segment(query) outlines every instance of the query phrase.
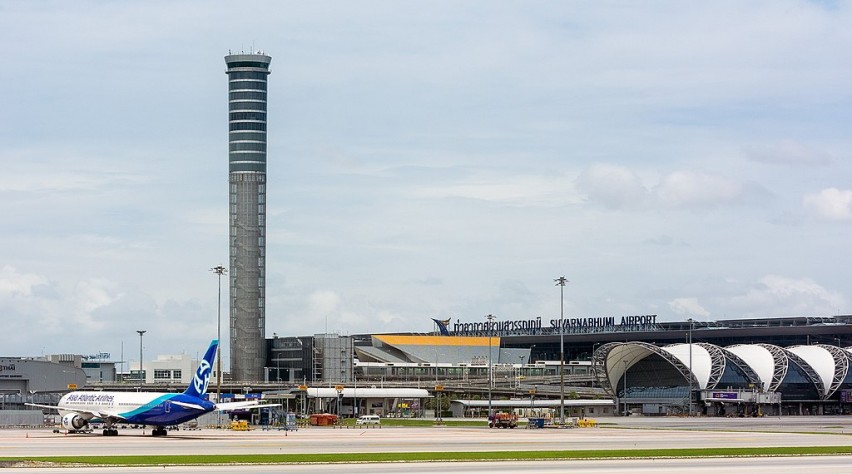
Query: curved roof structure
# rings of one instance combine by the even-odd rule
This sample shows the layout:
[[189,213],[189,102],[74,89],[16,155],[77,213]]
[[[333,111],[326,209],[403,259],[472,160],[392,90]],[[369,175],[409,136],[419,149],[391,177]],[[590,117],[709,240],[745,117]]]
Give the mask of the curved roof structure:
[[838,389],[843,382],[849,369],[849,356],[841,349],[834,346],[822,345],[813,345],[807,346],[801,345],[788,348],[788,351],[794,354],[803,360],[812,368],[819,378],[822,388],[822,393],[823,397],[829,397]]
[[593,364],[596,377],[603,388],[609,392],[614,393],[613,387],[617,385],[617,381],[634,365],[650,355],[657,355],[670,363],[687,380],[691,377],[693,385],[698,383],[690,371],[688,365],[683,363],[676,354],[679,350],[670,351],[651,344],[640,342],[632,343],[612,343],[599,347],[593,355]]
[[707,343],[677,344],[659,347],[643,342],[608,343],[598,348],[593,355],[594,372],[601,386],[611,394],[616,395],[615,388],[631,367],[650,356],[658,356],[667,362],[683,376],[684,384],[703,389],[715,389],[722,379],[729,365],[736,366],[739,379],[745,378],[745,382],[757,384],[766,392],[776,392],[781,390],[792,364],[797,378],[795,383],[809,382],[823,400],[833,396],[842,386],[852,366],[852,349],[825,345],[803,345],[784,348],[768,344],[735,345],[724,348]]
[[697,383],[697,387],[704,389],[708,388],[710,380],[711,372],[713,372],[713,359],[706,347],[694,343],[690,354],[690,344],[674,344],[661,348],[677,359],[688,368],[690,367]]
[[787,368],[787,360],[783,352],[777,347],[764,344],[753,344],[751,345],[736,345],[727,347],[726,349],[742,359],[757,375],[764,391],[775,392],[786,374]]

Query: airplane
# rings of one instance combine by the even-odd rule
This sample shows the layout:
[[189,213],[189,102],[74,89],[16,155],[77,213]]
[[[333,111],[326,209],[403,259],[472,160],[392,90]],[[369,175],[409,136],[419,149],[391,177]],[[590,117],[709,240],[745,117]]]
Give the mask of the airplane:
[[118,392],[74,391],[63,396],[57,405],[25,404],[30,406],[57,410],[60,414],[62,427],[71,432],[85,431],[91,419],[98,418],[104,421],[106,427],[103,431],[103,436],[117,436],[118,430],[112,427],[114,423],[129,423],[155,426],[151,436],[167,436],[166,427],[188,422],[214,410],[225,411],[258,407],[278,406],[278,404],[262,404],[258,401],[250,401],[214,403],[205,398],[219,341],[214,339],[208,348],[195,373],[192,381],[183,393],[151,392]]

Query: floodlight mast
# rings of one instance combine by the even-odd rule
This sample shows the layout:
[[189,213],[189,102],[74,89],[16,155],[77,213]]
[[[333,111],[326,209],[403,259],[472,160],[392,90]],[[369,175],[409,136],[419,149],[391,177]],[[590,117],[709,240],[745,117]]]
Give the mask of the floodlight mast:
[[485,316],[488,322],[488,343],[489,347],[488,358],[488,406],[489,426],[492,421],[493,412],[492,411],[492,366],[493,368],[492,359],[492,345],[491,343],[493,331],[493,321],[496,317],[491,314]]
[[564,407],[564,330],[564,287],[569,282],[564,275],[554,280],[560,288],[560,322],[559,326],[560,344],[560,424],[564,424],[565,420]]
[[146,381],[143,377],[143,353],[142,336],[148,331],[144,330],[136,330],[140,337],[140,352],[139,369],[140,391],[141,389],[141,385]]
[[[217,371],[217,396],[216,403],[221,403],[221,386],[222,374],[221,351],[221,278],[227,273],[227,269],[223,265],[219,265],[209,270],[218,275],[218,289],[217,312],[217,339],[218,343],[216,351]],[[217,427],[221,427],[220,414],[217,418],[219,426]],[[217,415],[222,412],[217,411]]]
[[688,339],[689,355],[689,377],[688,384],[689,382],[688,399],[688,415],[691,417],[693,414],[693,377],[693,370],[692,337],[692,333],[694,325],[694,321],[692,317],[688,319],[689,325]]

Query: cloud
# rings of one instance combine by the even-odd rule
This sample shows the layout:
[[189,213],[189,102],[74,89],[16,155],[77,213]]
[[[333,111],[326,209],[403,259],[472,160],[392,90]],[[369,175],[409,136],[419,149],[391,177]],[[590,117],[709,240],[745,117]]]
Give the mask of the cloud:
[[746,147],[744,151],[746,158],[751,161],[773,164],[815,166],[824,166],[832,163],[833,158],[829,153],[813,148],[804,145],[790,139],[767,145]]
[[805,209],[824,219],[835,220],[852,220],[852,190],[842,190],[835,188],[827,188],[817,193],[806,195],[803,199],[803,205]]
[[710,316],[710,312],[708,311],[699,304],[697,298],[676,298],[668,303],[669,307],[674,313],[687,317],[706,317]]
[[513,174],[492,174],[474,176],[453,184],[441,185],[421,186],[413,191],[414,196],[424,198],[462,198],[493,202],[519,207],[554,207],[580,202],[577,194],[570,182],[561,175]]
[[825,288],[809,278],[793,278],[771,274],[763,277],[756,283],[743,295],[731,298],[732,307],[742,309],[746,317],[750,312],[752,316],[779,315],[794,316],[828,314],[835,314],[842,308],[847,307],[847,300],[842,294]]
[[656,246],[667,247],[674,245],[675,241],[673,237],[669,235],[660,235],[655,237],[646,239],[643,242],[647,244]]
[[584,170],[576,180],[577,188],[585,192],[589,201],[601,204],[610,209],[634,208],[641,207],[647,203],[648,191],[637,174],[626,167],[608,164],[595,164]]
[[673,207],[688,207],[695,206],[704,207],[737,202],[741,200],[745,192],[744,185],[732,179],[712,174],[688,171],[678,171],[666,175],[654,189],[654,193],[660,204]]
[[664,208],[702,208],[743,203],[749,197],[767,194],[761,187],[717,174],[691,171],[675,171],[664,175],[656,185],[648,186],[643,183],[638,173],[624,166],[605,164],[597,164],[589,167],[581,173],[577,180],[577,188],[585,192],[589,202],[600,204],[607,208],[633,210]]
[[13,266],[5,265],[0,272],[0,298],[20,296],[28,297],[32,295],[34,288],[48,284],[49,280],[45,277],[41,275],[19,273]]
[[308,297],[308,303],[309,311],[313,314],[321,316],[326,316],[330,313],[337,312],[340,306],[340,296],[332,290],[318,290],[311,293]]
[[122,293],[118,291],[115,284],[103,279],[88,279],[77,283],[73,293],[73,299],[74,305],[72,317],[74,322],[87,330],[101,330],[109,325],[109,321],[99,318],[97,313],[101,309],[110,306],[123,297]]
[[676,297],[667,304],[673,313],[686,317],[696,316],[721,319],[782,317],[837,314],[848,306],[848,300],[842,293],[828,289],[810,278],[797,278],[774,274],[767,274],[755,281],[742,282],[735,278],[728,279],[721,285],[714,283],[703,283],[699,289],[693,289],[701,295],[697,297]]
[[3,174],[0,178],[0,192],[13,193],[79,193],[106,190],[147,183],[150,179],[133,161],[116,163],[114,156],[71,149],[64,149],[60,152],[47,146],[27,146],[0,151],[0,161],[8,163]]
[[[354,5],[349,2],[286,4],[263,2],[263,18],[235,24],[232,9],[211,2],[176,2],[164,16],[162,3],[84,1],[80,3],[6,2],[0,15],[0,38],[27,48],[6,48],[0,82],[16,85],[1,90],[0,212],[3,216],[0,311],[8,328],[0,344],[10,354],[50,345],[52,350],[79,351],[96,342],[112,352],[146,328],[145,347],[203,349],[216,329],[215,278],[206,270],[228,258],[227,83],[222,56],[246,37],[274,56],[270,90],[267,256],[267,332],[305,334],[343,328],[353,332],[430,330],[427,315],[448,314],[472,321],[484,314],[553,316],[559,309],[550,277],[573,271],[568,304],[578,314],[661,312],[735,317],[831,309],[831,291],[780,296],[780,285],[753,281],[768,272],[800,273],[850,294],[841,269],[850,265],[836,221],[849,221],[848,194],[836,180],[852,174],[840,151],[849,148],[850,13],[847,5],[829,11],[804,2],[668,4],[546,2],[531,5],[507,2],[476,9],[458,2]],[[768,218],[806,209],[826,219],[778,230]],[[776,193],[765,216],[754,210],[756,182]],[[701,284],[725,277],[742,282],[714,290]],[[515,278],[518,288],[501,284]]]

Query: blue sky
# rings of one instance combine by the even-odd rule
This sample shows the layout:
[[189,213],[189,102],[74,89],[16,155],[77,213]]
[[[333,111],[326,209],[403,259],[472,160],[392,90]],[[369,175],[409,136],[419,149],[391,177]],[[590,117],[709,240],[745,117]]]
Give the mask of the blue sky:
[[759,1],[755,2],[295,2],[108,1],[34,2],[0,1],[0,165],[0,249],[0,353],[8,355],[105,351],[138,361],[138,329],[146,329],[145,354],[201,352],[216,332],[217,280],[207,269],[227,262],[227,87],[223,55],[260,48],[273,57],[269,91],[267,335],[432,330],[431,316],[473,322],[490,313],[503,320],[557,317],[561,299],[552,279],[566,275],[565,317],[657,314],[660,321],[849,314],[852,295],[848,241],[852,227],[852,38],[850,2]]

